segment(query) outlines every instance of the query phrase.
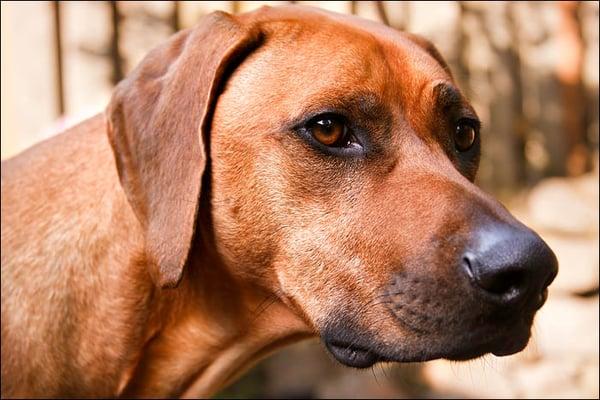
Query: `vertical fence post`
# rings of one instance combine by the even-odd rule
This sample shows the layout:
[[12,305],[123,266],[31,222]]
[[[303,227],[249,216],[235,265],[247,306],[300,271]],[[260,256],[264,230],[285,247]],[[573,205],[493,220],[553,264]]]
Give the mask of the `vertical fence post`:
[[557,27],[559,38],[558,46],[562,55],[556,67],[556,74],[560,89],[562,108],[563,131],[565,136],[564,140],[566,147],[564,163],[565,172],[569,175],[574,176],[581,174],[589,168],[588,151],[586,144],[586,130],[585,101],[582,80],[583,65],[585,54],[582,29],[579,14],[581,3],[577,1],[570,1],[557,3],[560,18]]
[[378,14],[381,20],[385,25],[390,26],[390,22],[384,5],[383,1],[375,1]]
[[111,79],[113,84],[117,84],[123,77],[123,72],[122,61],[119,47],[120,35],[120,26],[119,26],[121,18],[118,9],[117,1],[109,1],[111,13],[112,35],[110,47],[110,53],[112,62],[113,70]]
[[62,44],[60,6],[60,1],[53,1],[51,4],[54,23],[55,53],[57,92],[57,108],[58,116],[64,115],[65,111],[64,91],[63,70],[63,63]]
[[174,32],[175,32],[179,31],[181,27],[180,24],[180,6],[179,1],[173,1],[173,7],[171,17],[171,26]]

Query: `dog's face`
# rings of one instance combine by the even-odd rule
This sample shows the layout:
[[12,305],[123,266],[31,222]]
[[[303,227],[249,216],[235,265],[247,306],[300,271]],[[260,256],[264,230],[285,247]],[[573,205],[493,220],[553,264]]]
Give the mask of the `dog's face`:
[[[128,78],[119,84],[107,111],[109,137],[122,187],[145,233],[145,256],[151,277],[159,287],[175,287],[183,275],[196,225],[203,227],[196,236],[211,244],[194,250],[216,251],[221,262],[240,282],[258,286],[278,297],[319,334],[333,355],[348,366],[367,367],[380,360],[412,361],[436,358],[467,359],[489,352],[501,355],[519,351],[527,344],[534,312],[544,303],[547,287],[557,273],[556,257],[538,236],[515,220],[502,206],[473,185],[480,153],[479,123],[475,112],[459,91],[437,51],[425,41],[364,20],[296,7],[262,10],[236,18],[222,13],[209,14],[196,28],[174,35],[168,42],[152,51]],[[199,223],[195,223],[199,198],[205,204]]]
[[420,40],[385,28],[359,27],[319,15],[310,20],[292,19],[264,23],[267,32],[263,45],[242,62],[229,79],[216,105],[211,132],[211,204],[217,248],[234,274],[273,290],[313,326],[334,356],[344,364],[363,368],[381,360],[410,361],[438,358],[467,359],[491,352],[501,355],[520,351],[527,343],[534,314],[545,300],[546,288],[556,274],[556,259],[540,238],[513,219],[504,208],[473,185],[480,154],[479,123],[475,112],[460,92],[439,57]]

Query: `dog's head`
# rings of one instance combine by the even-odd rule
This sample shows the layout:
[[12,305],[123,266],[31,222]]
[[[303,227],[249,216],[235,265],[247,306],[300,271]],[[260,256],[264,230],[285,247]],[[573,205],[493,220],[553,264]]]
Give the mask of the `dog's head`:
[[527,343],[534,314],[544,302],[548,286],[558,271],[555,255],[537,235],[514,219],[500,204],[473,185],[480,154],[480,125],[476,114],[458,88],[436,49],[425,40],[367,21],[304,8],[288,7],[276,9],[266,8],[237,18],[220,13],[208,17],[195,29],[181,33],[147,57],[129,79],[119,85],[108,112],[111,139],[123,187],[147,234],[147,250],[153,278],[161,286],[175,286],[180,279],[192,242],[199,200],[204,198],[209,209],[208,238],[225,268],[237,279],[273,292],[315,330],[335,357],[347,366],[366,367],[380,360],[413,361],[436,358],[465,359],[492,352],[501,356],[521,350]]

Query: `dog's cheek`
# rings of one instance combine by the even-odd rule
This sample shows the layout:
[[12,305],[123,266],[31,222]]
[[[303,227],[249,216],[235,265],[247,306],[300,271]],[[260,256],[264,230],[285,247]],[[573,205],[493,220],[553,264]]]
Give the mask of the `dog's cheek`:
[[[211,204],[216,246],[220,254],[232,271],[258,276],[262,276],[268,273],[268,268],[272,263],[272,257],[277,251],[278,244],[275,238],[277,230],[272,217],[273,211],[265,197],[264,191],[261,187],[252,160],[254,156],[251,148],[243,152],[235,151],[222,152],[222,156],[213,160]],[[219,150],[219,143],[214,146]],[[242,174],[245,179],[239,179]]]
[[377,281],[379,277],[373,270],[373,263],[368,254],[364,253],[365,249],[355,244],[362,239],[355,236],[361,231],[354,220],[356,212],[334,214],[314,205],[310,209],[304,210],[306,217],[300,225],[282,228],[282,245],[275,261],[274,268],[281,291],[295,301],[311,319],[316,326],[322,326],[343,313],[360,310],[369,300],[369,294],[379,285]]

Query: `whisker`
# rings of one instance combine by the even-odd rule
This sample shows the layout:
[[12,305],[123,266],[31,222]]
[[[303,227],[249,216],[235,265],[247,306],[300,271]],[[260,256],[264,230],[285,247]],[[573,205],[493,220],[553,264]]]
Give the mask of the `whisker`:
[[374,370],[374,365],[370,367],[372,374],[378,386],[381,386],[380,382],[378,380]]

